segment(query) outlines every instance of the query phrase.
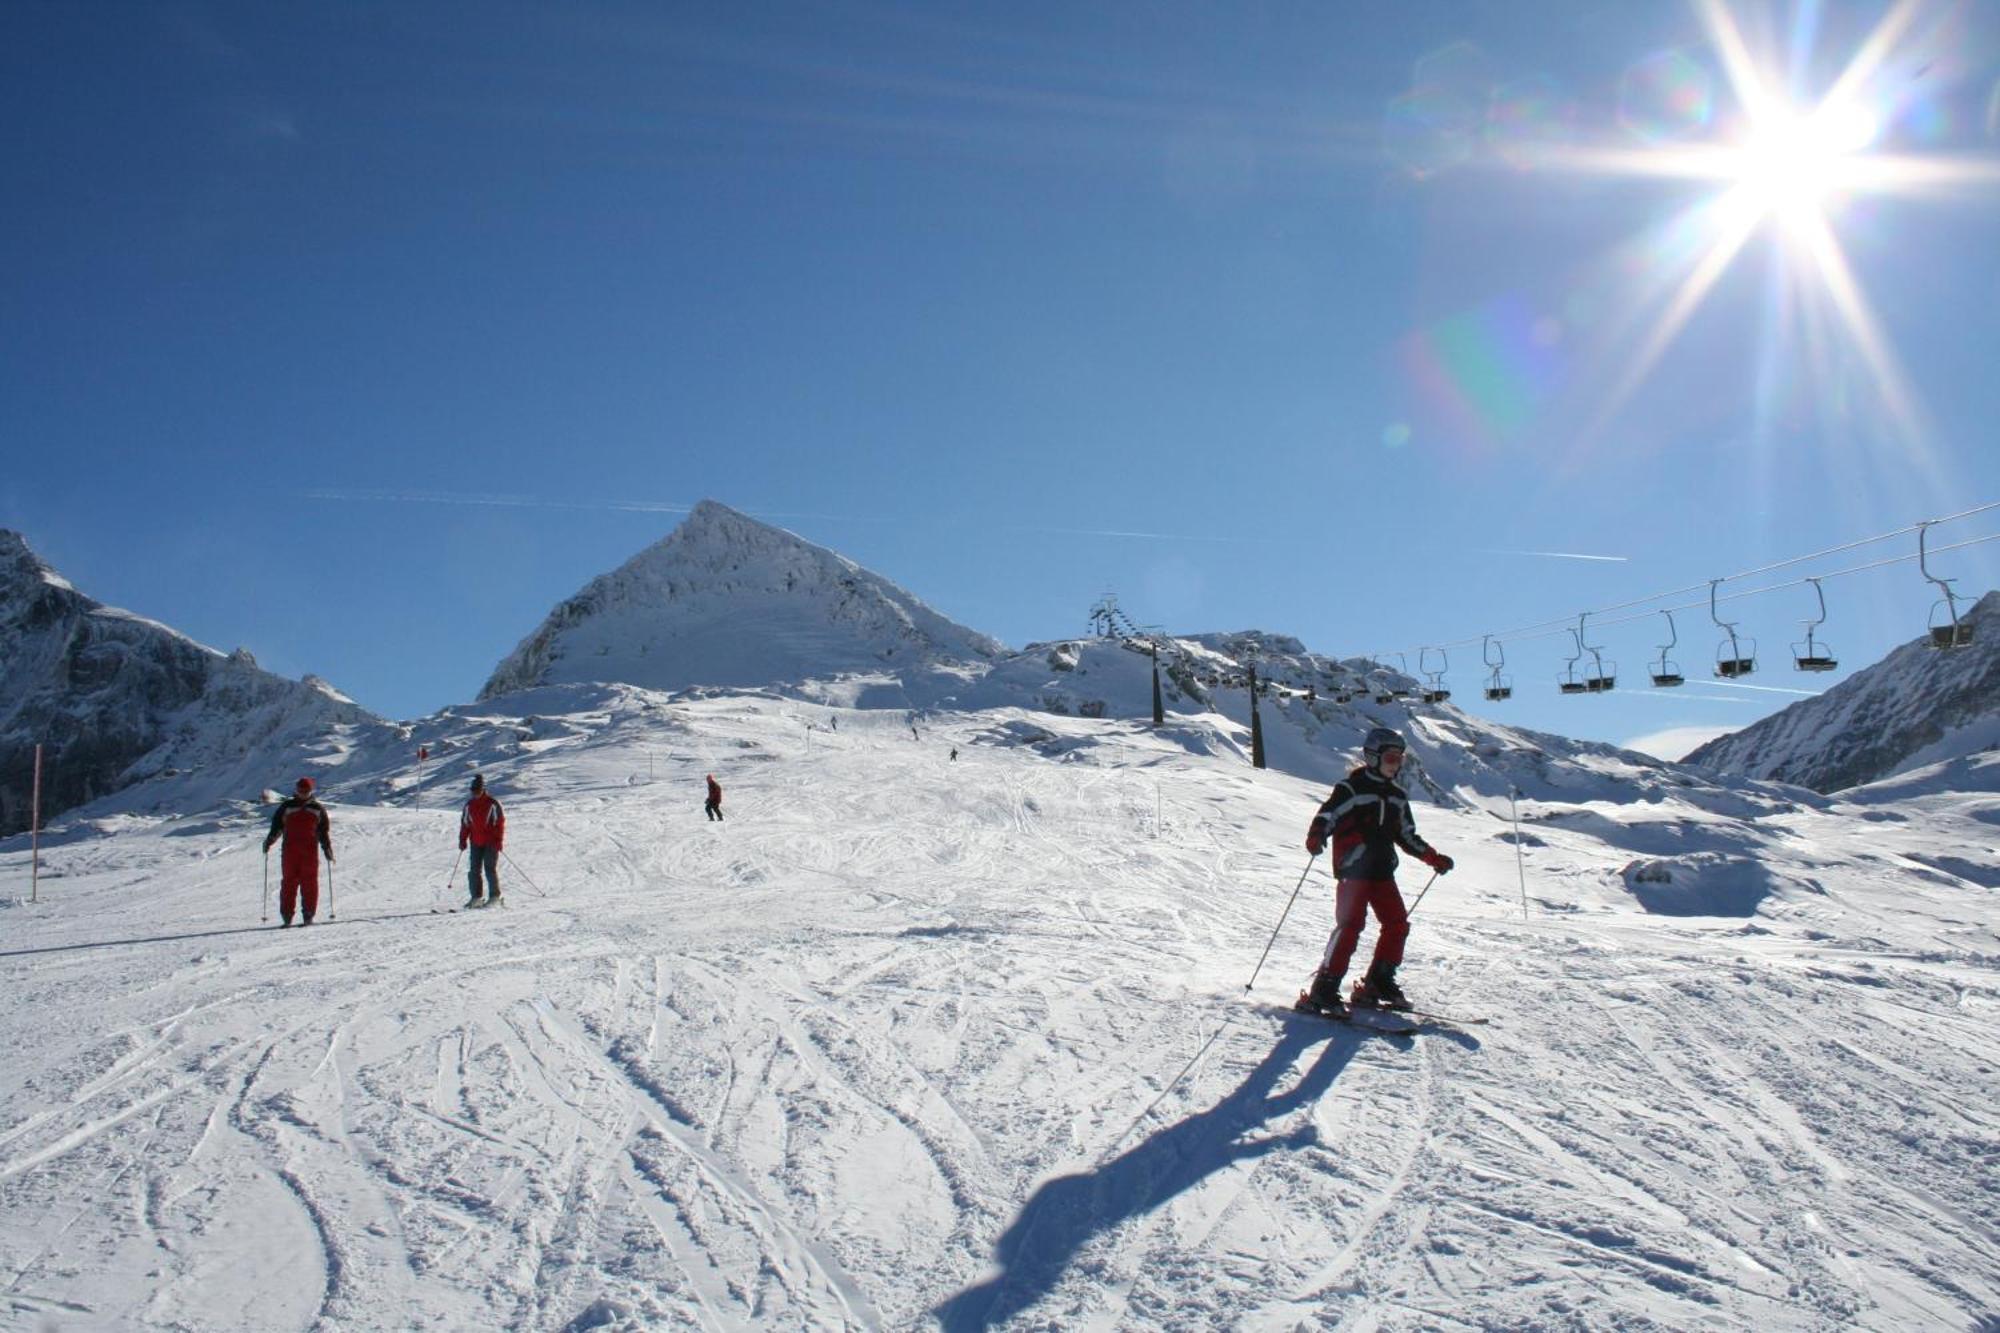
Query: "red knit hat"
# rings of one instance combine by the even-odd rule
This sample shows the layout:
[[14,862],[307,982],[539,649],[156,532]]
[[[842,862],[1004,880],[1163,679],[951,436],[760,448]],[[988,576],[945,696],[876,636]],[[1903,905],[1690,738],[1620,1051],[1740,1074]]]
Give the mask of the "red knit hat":
[[300,793],[309,793],[314,790],[315,784],[313,779],[309,776],[304,776],[299,779],[296,785],[296,791]]

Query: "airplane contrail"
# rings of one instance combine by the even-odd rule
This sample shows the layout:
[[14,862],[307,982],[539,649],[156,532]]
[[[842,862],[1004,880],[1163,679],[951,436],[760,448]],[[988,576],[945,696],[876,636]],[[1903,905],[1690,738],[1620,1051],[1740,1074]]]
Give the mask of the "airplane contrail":
[[1495,550],[1489,549],[1485,553],[1489,554],[1577,560],[1599,562],[1629,562],[1629,557],[1618,555],[1606,555],[1545,551],[1519,550]]
[[1808,697],[1819,697],[1824,691],[1792,689],[1787,688],[1745,684],[1740,682],[1717,680],[1706,683],[1712,687],[1769,692]]
[[[560,509],[564,510],[686,514],[695,506],[676,502],[596,500],[559,500],[543,497],[447,492],[397,492],[322,488],[304,492],[305,498],[318,500]],[[1262,544],[1276,540],[1213,534],[1182,534],[1129,530],[1068,528],[1044,525],[1002,524],[1005,530],[1043,535],[1226,544]],[[906,526],[912,522],[930,522],[938,525],[957,526],[953,519],[882,518],[814,512],[744,510],[749,516],[763,520],[812,520]]]
[[693,505],[666,502],[593,500],[566,501],[534,496],[517,496],[455,492],[399,492],[352,490],[316,489],[304,492],[304,498],[318,500],[403,503],[428,503],[470,506],[533,507],[579,510],[614,510],[619,511],[685,513],[692,511]]

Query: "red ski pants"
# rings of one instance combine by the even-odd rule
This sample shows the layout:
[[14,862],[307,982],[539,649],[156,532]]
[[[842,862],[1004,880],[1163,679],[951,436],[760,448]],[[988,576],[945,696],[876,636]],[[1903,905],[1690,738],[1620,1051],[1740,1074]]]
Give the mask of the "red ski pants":
[[287,842],[282,849],[280,907],[281,917],[288,921],[293,917],[299,896],[303,894],[303,915],[309,919],[316,915],[318,892],[318,848],[316,843],[308,841],[298,845]]
[[1393,880],[1340,880],[1336,887],[1336,925],[1329,938],[1320,969],[1335,976],[1344,976],[1364,926],[1368,909],[1373,909],[1380,927],[1373,957],[1374,962],[1393,965],[1401,963],[1409,928],[1409,919],[1397,885]]

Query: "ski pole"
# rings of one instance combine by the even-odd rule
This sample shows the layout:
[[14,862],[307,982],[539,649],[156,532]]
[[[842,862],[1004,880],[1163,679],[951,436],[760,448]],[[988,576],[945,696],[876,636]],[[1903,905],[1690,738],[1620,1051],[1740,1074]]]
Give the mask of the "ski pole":
[[268,923],[268,891],[269,849],[267,845],[263,853],[263,884],[260,911],[260,922]]
[[[453,887],[456,882],[456,872],[457,866],[463,857],[464,848],[461,846],[458,851],[450,875],[445,883],[445,887]],[[433,911],[436,911],[439,901],[439,890],[434,887],[433,906]]]
[[1286,906],[1258,963],[1244,989],[1247,994],[1254,985],[1254,981],[1273,946],[1285,920],[1317,858],[1318,852],[1313,852]]
[[1431,887],[1437,880],[1441,872],[1434,871],[1432,875],[1406,913],[1406,917],[1414,914],[1418,906]]
[[335,896],[334,891],[334,863],[330,855],[327,863],[328,879],[328,920],[336,919],[337,915],[334,905]]
[[519,866],[511,857],[505,853],[503,848],[500,853],[511,869],[521,877],[539,896],[548,896]]

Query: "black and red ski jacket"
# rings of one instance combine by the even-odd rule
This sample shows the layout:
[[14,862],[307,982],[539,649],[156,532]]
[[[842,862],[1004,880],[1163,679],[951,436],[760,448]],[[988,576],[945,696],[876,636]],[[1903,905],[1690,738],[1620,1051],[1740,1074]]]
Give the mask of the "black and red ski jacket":
[[1331,842],[1334,874],[1341,880],[1391,880],[1399,862],[1397,846],[1420,858],[1429,858],[1436,853],[1416,832],[1406,790],[1376,771],[1360,766],[1338,784],[1316,814],[1309,835],[1309,846]]
[[296,848],[309,849],[315,842],[331,858],[330,819],[324,806],[316,798],[295,796],[286,799],[274,813],[264,847],[266,851],[282,837],[287,853]]

